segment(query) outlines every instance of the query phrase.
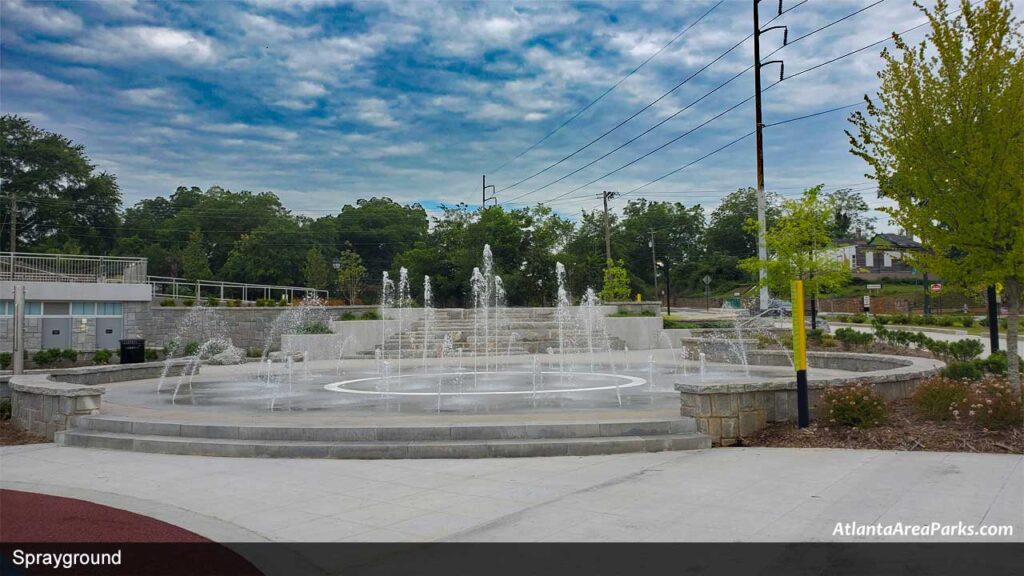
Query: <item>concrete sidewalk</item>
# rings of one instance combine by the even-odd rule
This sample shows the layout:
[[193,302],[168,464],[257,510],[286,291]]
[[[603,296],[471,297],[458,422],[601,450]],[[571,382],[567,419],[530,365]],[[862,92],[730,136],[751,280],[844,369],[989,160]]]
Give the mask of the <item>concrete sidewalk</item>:
[[[48,444],[0,448],[0,486],[84,499],[155,517],[219,541],[812,541],[857,540],[833,534],[837,523],[1013,525],[1013,537],[917,537],[917,541],[1024,541],[1024,457],[1012,455],[801,449],[738,448],[582,457],[461,460],[397,460],[375,461],[242,459],[160,455],[60,447]],[[916,540],[912,537],[891,537],[878,540]]]

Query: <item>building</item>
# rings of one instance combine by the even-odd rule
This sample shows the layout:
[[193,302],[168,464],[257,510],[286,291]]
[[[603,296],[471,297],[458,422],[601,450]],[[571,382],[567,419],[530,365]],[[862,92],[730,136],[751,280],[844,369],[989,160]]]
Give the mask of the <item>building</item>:
[[922,274],[909,263],[906,254],[923,251],[923,246],[912,238],[901,234],[879,233],[866,241],[858,239],[839,242],[838,246],[830,252],[834,257],[848,263],[854,277],[869,280],[876,280],[884,278],[909,280],[922,278]]

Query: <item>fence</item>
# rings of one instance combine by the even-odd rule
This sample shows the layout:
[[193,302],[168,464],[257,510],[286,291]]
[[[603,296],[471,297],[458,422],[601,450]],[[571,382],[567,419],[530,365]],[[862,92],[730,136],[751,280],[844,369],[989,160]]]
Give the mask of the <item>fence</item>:
[[148,276],[146,281],[153,286],[154,298],[185,299],[194,299],[215,298],[221,301],[234,300],[241,302],[252,302],[258,299],[271,300],[285,299],[290,302],[298,298],[314,295],[326,300],[328,296],[328,291],[304,287],[254,284],[207,280],[190,280],[176,277]]
[[0,252],[0,280],[35,282],[121,283],[146,283],[147,260],[143,258],[56,254],[47,254]]

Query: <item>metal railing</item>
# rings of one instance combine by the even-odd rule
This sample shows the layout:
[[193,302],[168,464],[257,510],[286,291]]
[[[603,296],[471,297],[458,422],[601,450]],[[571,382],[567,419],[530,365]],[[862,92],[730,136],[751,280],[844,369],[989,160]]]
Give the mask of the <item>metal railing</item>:
[[0,280],[36,282],[122,283],[146,283],[147,261],[145,258],[57,254],[0,252]]
[[234,300],[241,302],[252,302],[258,299],[275,300],[286,299],[290,302],[313,294],[327,300],[328,291],[306,287],[254,284],[207,280],[190,280],[176,277],[148,276],[146,281],[153,286],[154,298],[185,299],[197,300],[202,299],[215,298],[221,301]]

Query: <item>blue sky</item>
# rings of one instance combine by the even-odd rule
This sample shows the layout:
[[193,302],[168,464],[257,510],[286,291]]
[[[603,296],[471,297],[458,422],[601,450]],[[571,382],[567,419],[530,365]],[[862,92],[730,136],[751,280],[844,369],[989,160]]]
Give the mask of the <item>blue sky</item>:
[[[505,202],[559,178],[639,134],[750,65],[750,40],[633,120],[567,161],[516,187],[503,189],[559,160],[657,98],[751,32],[750,1],[727,0],[597,104],[530,152],[495,171],[618,81],[718,1],[687,1],[478,3],[415,1],[354,3],[320,0],[178,3],[112,2],[34,2],[3,0],[0,24],[0,108],[83,143],[97,167],[117,174],[126,203],[171,192],[179,185],[277,192],[290,209],[312,215],[334,212],[359,198],[385,195],[404,202],[417,201],[432,209],[439,203],[478,202],[481,173],[487,173]],[[544,201],[568,216],[599,206],[600,190],[630,190],[694,160],[753,129],[753,105],[748,103],[632,166],[576,192],[570,191],[644,154],[751,95],[753,76],[747,73],[632,144],[557,184],[517,200],[517,204]],[[849,153],[844,131],[849,110],[765,130],[766,186],[788,195],[815,183],[866,189],[865,165]],[[764,114],[767,123],[856,102],[876,87],[880,46],[787,81],[765,93]],[[924,18],[908,0],[890,0],[778,52],[790,74],[920,23]],[[754,140],[749,138],[632,195],[713,207],[724,193],[754,183]],[[773,22],[788,25],[791,40],[874,1],[809,0]],[[779,47],[780,34],[764,36],[763,53]],[[764,1],[762,22],[775,15],[776,2]],[[775,68],[764,73],[765,85],[777,79]],[[880,204],[871,188],[863,191],[872,205]],[[922,28],[907,37],[916,42],[925,35]]]

